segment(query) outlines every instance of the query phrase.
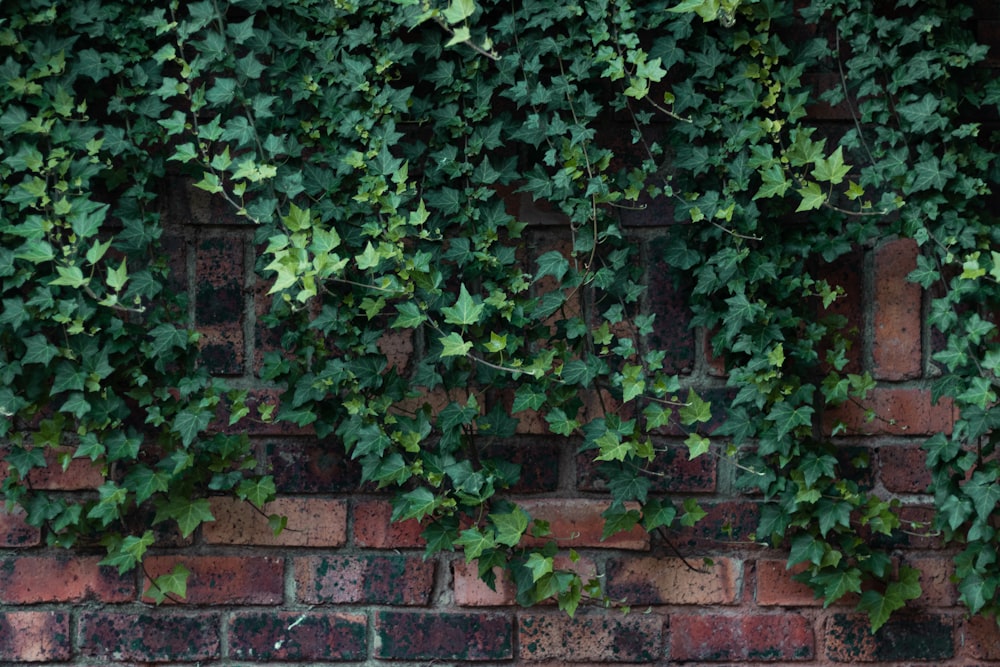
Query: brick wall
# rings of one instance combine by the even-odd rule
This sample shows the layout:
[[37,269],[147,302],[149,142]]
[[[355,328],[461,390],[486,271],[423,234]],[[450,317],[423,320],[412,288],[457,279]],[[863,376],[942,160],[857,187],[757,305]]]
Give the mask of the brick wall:
[[[262,515],[244,505],[216,498],[211,507],[216,520],[186,539],[164,534],[142,571],[121,576],[99,564],[98,554],[47,549],[41,534],[16,515],[0,514],[0,664],[115,665],[328,665],[450,664],[553,665],[821,665],[964,666],[1000,665],[1000,633],[992,619],[966,619],[951,581],[950,553],[932,540],[915,537],[897,555],[921,570],[922,597],[892,618],[874,637],[850,598],[827,608],[785,568],[785,553],[756,546],[748,539],[758,522],[756,502],[734,490],[734,469],[718,458],[662,460],[656,490],[696,497],[708,512],[703,522],[661,537],[634,531],[600,542],[601,481],[588,457],[546,435],[544,424],[523,420],[521,435],[508,454],[525,468],[517,496],[534,516],[551,521],[552,531],[583,556],[577,566],[602,577],[610,597],[630,603],[631,614],[583,607],[572,620],[549,605],[517,608],[508,583],[490,590],[463,559],[449,555],[423,560],[419,525],[390,523],[388,497],[358,489],[358,470],[334,444],[287,425],[256,425],[250,434],[281,495],[267,511],[288,516],[288,530],[275,538]],[[930,402],[932,336],[921,318],[927,296],[904,278],[915,265],[917,249],[912,241],[889,239],[828,268],[829,279],[846,287],[851,297],[835,306],[862,332],[848,368],[869,371],[879,381],[866,406],[849,405],[824,417],[828,430],[838,420],[848,426],[844,443],[870,455],[874,489],[901,498],[906,519],[921,521],[930,516],[921,443],[931,433],[949,430],[954,416],[950,404]],[[203,333],[203,358],[214,373],[250,390],[255,402],[274,403],[278,395],[257,380],[261,355],[277,341],[258,321],[268,303],[253,273],[252,229],[202,194],[177,183],[169,198],[167,239],[175,271],[191,295],[191,319]],[[655,256],[667,230],[659,211],[627,211],[623,220],[649,260],[647,306],[659,314],[652,342],[669,351],[668,368],[687,374],[710,395],[724,395],[719,361],[707,354],[704,332],[689,331],[681,294]],[[187,600],[155,607],[142,597],[146,577],[168,572],[180,560],[191,570]],[[71,492],[93,487],[97,478],[86,461],[74,460],[64,473],[55,468],[32,478],[34,486]],[[511,200],[541,245],[560,242],[560,222],[523,199]],[[381,342],[395,361],[405,364],[414,342],[394,333]],[[981,35],[1000,36],[1000,12],[982,3]],[[836,122],[843,110],[822,109],[824,119]],[[870,406],[881,418],[864,419]]]

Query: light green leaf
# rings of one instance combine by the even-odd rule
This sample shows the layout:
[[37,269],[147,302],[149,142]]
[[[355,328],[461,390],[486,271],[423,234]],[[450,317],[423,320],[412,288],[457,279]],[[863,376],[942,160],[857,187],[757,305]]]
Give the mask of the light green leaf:
[[460,287],[460,294],[454,306],[444,307],[441,310],[444,315],[444,322],[464,326],[478,323],[482,315],[484,309],[484,305],[471,297],[464,283]]
[[509,513],[495,513],[488,515],[496,530],[495,541],[499,544],[513,547],[519,543],[530,522],[530,517],[521,507],[516,507]]
[[795,212],[800,212],[818,209],[826,202],[826,197],[818,184],[814,182],[809,182],[806,187],[796,190],[802,198]]
[[459,333],[453,332],[446,336],[438,338],[443,348],[440,357],[457,356],[466,356],[473,346],[473,343],[464,341]]

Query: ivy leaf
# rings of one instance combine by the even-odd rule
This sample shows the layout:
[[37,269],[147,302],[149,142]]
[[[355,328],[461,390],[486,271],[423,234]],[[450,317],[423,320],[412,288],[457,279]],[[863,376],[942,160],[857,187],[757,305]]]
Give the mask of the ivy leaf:
[[174,419],[172,425],[172,430],[179,435],[185,447],[189,446],[197,437],[199,433],[205,430],[211,421],[213,415],[210,411],[196,408],[187,408],[178,413]]
[[625,532],[631,530],[637,525],[640,520],[640,513],[634,509],[630,509],[626,510],[624,506],[619,503],[614,503],[601,514],[605,521],[601,537],[601,542],[620,532]]
[[153,520],[154,525],[170,519],[175,520],[181,531],[182,537],[187,538],[203,523],[216,520],[210,510],[210,502],[204,498],[194,499],[176,496],[163,503],[158,508]]
[[568,436],[572,434],[580,425],[578,421],[569,417],[562,408],[555,407],[549,410],[545,417],[552,432],[561,435]]
[[692,460],[708,452],[711,446],[711,441],[707,438],[696,433],[691,433],[684,442],[687,447],[689,452],[689,460]]
[[681,423],[687,427],[696,423],[705,423],[711,420],[711,403],[703,400],[693,391],[695,390],[689,388],[689,392],[685,404],[678,410]]
[[799,426],[811,426],[814,409],[806,404],[795,407],[788,401],[782,401],[773,407],[770,413],[764,418],[776,424],[779,440]]
[[552,557],[543,555],[537,552],[532,552],[523,565],[531,572],[532,581],[537,582],[543,577],[553,572],[554,566],[554,561]]
[[240,499],[248,501],[260,510],[264,505],[275,497],[277,490],[272,476],[267,475],[259,478],[247,479],[241,481],[236,490],[237,495]]
[[130,468],[123,481],[124,485],[134,493],[136,505],[146,501],[155,493],[168,491],[169,476],[166,472],[155,470],[145,465],[138,465]]
[[861,571],[853,567],[843,571],[826,572],[818,574],[813,577],[813,581],[821,587],[821,593],[824,599],[824,609],[849,593],[861,593]]
[[453,541],[453,545],[462,547],[465,554],[467,563],[481,556],[484,551],[495,548],[496,544],[491,536],[476,528],[472,528],[461,531],[458,539]]
[[534,278],[535,282],[546,276],[552,276],[557,282],[561,282],[570,267],[569,262],[561,252],[553,250],[545,253],[538,257],[537,262],[538,266],[538,270]]
[[172,596],[182,599],[186,597],[187,584],[190,572],[183,564],[177,563],[169,573],[156,577],[145,590],[144,596],[154,600],[155,604],[160,604]]
[[392,324],[392,328],[415,328],[419,326],[427,320],[427,316],[422,312],[417,304],[411,301],[395,304],[399,314]]
[[971,500],[978,516],[984,520],[989,518],[993,513],[1000,499],[1000,483],[996,481],[996,476],[977,470],[972,476],[970,482],[965,485],[965,492]]
[[795,212],[800,212],[818,209],[826,202],[826,196],[817,182],[809,182],[806,187],[796,190],[802,198]]
[[505,513],[495,513],[488,515],[496,531],[495,541],[499,544],[514,547],[519,543],[529,524],[530,517],[521,507],[515,507],[512,511]]
[[446,336],[438,338],[443,348],[440,354],[441,357],[456,356],[466,356],[473,346],[473,343],[464,341],[461,335],[455,331]]
[[912,568],[900,567],[900,580],[887,585],[884,595],[874,590],[869,590],[864,592],[858,605],[858,610],[867,612],[870,620],[872,632],[877,632],[887,621],[893,612],[905,606],[906,601],[920,597],[919,572]]
[[39,364],[47,366],[52,359],[58,354],[58,348],[51,344],[43,334],[37,334],[23,340],[26,350],[21,361],[25,364]]
[[670,527],[674,520],[677,513],[676,508],[669,504],[665,504],[660,500],[656,498],[650,500],[643,506],[642,513],[642,524],[648,533],[660,527]]
[[850,165],[846,165],[843,160],[843,148],[839,145],[836,150],[828,157],[816,160],[815,167],[811,173],[819,182],[827,182],[833,185],[841,183],[846,175],[851,169]]
[[[460,294],[454,306],[445,307],[440,310],[444,315],[444,322],[463,326],[475,324],[479,322],[485,305],[476,302],[472,297],[463,282],[460,287]],[[471,342],[468,347],[471,348]]]

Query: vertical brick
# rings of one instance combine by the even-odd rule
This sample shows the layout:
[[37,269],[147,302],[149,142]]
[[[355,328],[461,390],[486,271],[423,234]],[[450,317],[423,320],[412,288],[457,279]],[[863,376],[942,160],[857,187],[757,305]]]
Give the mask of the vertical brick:
[[196,249],[196,298],[195,302],[197,326],[202,335],[201,354],[203,362],[211,372],[226,375],[237,375],[243,373],[245,357],[243,328],[244,312],[244,259],[243,238],[233,235],[225,237],[214,237],[201,240]]
[[670,373],[690,372],[694,366],[695,352],[694,332],[690,327],[692,314],[686,299],[693,285],[678,276],[664,258],[668,237],[662,235],[650,243],[647,276],[648,289],[646,297],[648,310],[656,316],[653,325],[653,332],[648,336],[650,347],[668,352],[664,361],[665,372]]
[[906,557],[906,563],[920,571],[920,583],[922,591],[920,598],[911,604],[921,607],[952,607],[958,605],[959,595],[956,584],[952,580],[955,570],[953,561],[949,558],[941,557]]
[[926,466],[926,453],[920,446],[912,445],[890,444],[879,448],[877,454],[880,477],[886,489],[893,493],[910,494],[925,493],[929,486],[931,481],[930,472]]
[[12,611],[0,613],[0,660],[7,664],[65,661],[72,658],[72,645],[70,631],[70,615],[64,612],[42,611]]
[[[321,547],[340,547],[346,542],[347,520],[347,505],[345,501],[320,498],[279,498],[265,506],[262,513],[248,503],[226,497],[211,498],[211,511],[216,521],[203,524],[202,533],[206,542],[214,544]],[[271,513],[287,517],[287,528],[276,537],[268,526],[268,517]]]
[[595,662],[609,663],[624,662],[654,662],[664,657],[664,618],[657,615],[627,615],[600,613],[593,615],[579,614],[572,618],[562,613],[521,613],[518,620],[519,656],[524,661]]
[[520,506],[534,519],[549,521],[552,537],[560,541],[560,545],[568,548],[595,547],[641,550],[649,549],[649,534],[639,527],[614,535],[603,541],[601,539],[604,521],[600,514],[610,505],[609,501],[578,499],[529,499],[521,502]]
[[355,545],[366,548],[389,549],[422,547],[426,544],[421,536],[422,528],[419,522],[412,520],[394,523],[391,521],[392,507],[388,501],[376,500],[356,501],[353,506],[353,519],[352,534]]
[[920,661],[946,660],[954,655],[954,622],[949,618],[931,615],[901,614],[897,613],[875,633],[871,633],[867,615],[840,613],[832,615],[828,620],[825,633],[825,649],[827,657],[836,662],[848,663],[915,660]]
[[36,546],[41,543],[41,530],[26,523],[24,510],[15,509],[8,512],[0,506],[0,547],[25,547]]
[[916,284],[907,281],[906,276],[915,269],[918,250],[916,242],[911,239],[899,239],[887,243],[875,250],[872,336],[873,377],[886,380],[903,380],[919,377],[922,369],[921,329],[921,288]]
[[[838,422],[844,424],[847,435],[931,435],[938,432],[950,433],[955,419],[954,403],[949,398],[943,398],[932,404],[930,390],[913,388],[877,387],[871,391],[866,399],[858,403],[850,402],[824,413],[822,422],[825,433],[830,433]],[[868,411],[872,411],[874,416],[870,421]]]
[[698,560],[691,563],[679,558],[660,558],[645,557],[613,559],[607,563],[607,594],[613,599],[624,599],[628,605],[673,604],[714,605],[730,605],[738,602],[740,571],[739,563],[729,558],[717,558],[712,565],[707,565]]
[[265,448],[266,456],[279,493],[313,493],[351,492],[359,489],[361,477],[360,465],[351,460],[340,444],[312,439],[290,439],[277,442],[269,442]]
[[493,613],[453,613],[380,611],[375,616],[375,657],[383,659],[408,660],[447,660],[488,661],[507,660],[513,657],[513,624],[510,615]]
[[430,601],[434,581],[435,563],[419,557],[398,555],[379,555],[312,557],[295,559],[297,595],[300,601],[309,604],[339,604],[360,603],[394,605],[427,605]]
[[670,657],[676,661],[706,661],[711,662],[734,661],[802,661],[813,660],[815,653],[815,639],[813,627],[807,618],[796,614],[775,614],[744,616],[725,616],[717,614],[700,615],[672,615],[670,626]]
[[367,620],[366,615],[357,613],[271,612],[246,612],[236,612],[229,623],[229,646],[231,656],[239,660],[313,662],[365,660],[367,656],[366,636]]
[[82,557],[68,552],[57,556],[39,555],[10,557],[0,560],[0,601],[11,604],[21,604],[67,602],[78,602],[88,599],[114,603],[126,602],[136,599],[136,589],[133,578],[127,575],[119,575],[114,568],[99,566],[99,557]]
[[193,662],[219,659],[221,653],[220,640],[220,620],[217,614],[204,613],[185,615],[166,613],[148,613],[138,614],[95,611],[82,613],[79,622],[79,648],[84,655],[108,660],[133,661],[142,663],[155,662]]
[[187,595],[181,602],[189,604],[257,604],[268,605],[281,604],[284,600],[284,562],[282,558],[251,556],[153,556],[145,559],[143,568],[146,575],[145,588],[149,586],[152,579],[169,572],[179,563],[190,571],[187,583]]

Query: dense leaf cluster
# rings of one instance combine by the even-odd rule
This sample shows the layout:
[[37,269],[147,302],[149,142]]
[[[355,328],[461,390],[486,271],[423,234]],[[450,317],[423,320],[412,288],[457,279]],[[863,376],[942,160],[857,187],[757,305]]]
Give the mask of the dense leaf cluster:
[[[668,429],[692,459],[712,451],[705,425],[714,411],[726,418],[714,434],[765,500],[757,539],[791,547],[790,564],[807,563],[802,578],[830,602],[873,581],[860,598],[875,627],[920,590],[914,569],[894,568],[885,545],[902,527],[896,505],[855,480],[868,462],[846,454],[818,426],[824,409],[863,397],[875,382],[849,366],[849,348],[858,335],[828,309],[844,291],[822,278],[824,265],[890,235],[916,238],[925,250],[912,281],[940,288],[930,323],[946,336],[935,395],[952,397],[962,409],[960,425],[926,444],[938,513],[935,528],[966,546],[957,564],[963,599],[973,610],[997,611],[996,531],[990,520],[1000,495],[992,436],[1000,360],[990,319],[1000,268],[987,196],[999,173],[991,138],[972,118],[996,112],[999,84],[981,80],[986,48],[975,43],[971,10],[957,3],[848,0],[747,0],[499,2],[205,0],[187,3],[25,1],[13,3],[0,23],[0,435],[8,445],[5,494],[59,545],[97,537],[108,549],[107,563],[133,568],[156,539],[144,521],[174,522],[185,537],[211,517],[207,494],[230,492],[261,507],[275,492],[270,478],[250,475],[254,462],[238,423],[245,418],[292,422],[346,448],[370,484],[396,488],[394,518],[423,520],[428,553],[461,548],[488,581],[498,566],[511,574],[524,604],[554,596],[571,613],[584,598],[603,599],[600,583],[556,567],[557,544],[545,525],[503,495],[520,477],[501,447],[529,420],[576,442],[601,462],[610,497],[604,533],[694,524],[704,511],[653,491],[651,477]],[[264,357],[260,378],[286,390],[280,403],[249,416],[242,399],[200,368],[181,276],[172,275],[162,246],[164,182],[181,173],[256,226],[258,279],[268,283],[275,345]],[[675,374],[651,341],[655,316],[645,310],[642,259],[622,222],[623,213],[646,207],[669,211],[672,232],[656,252],[690,288],[694,325],[711,330],[713,351],[725,362],[732,401],[712,407]],[[33,470],[89,458],[106,480],[84,501],[33,489]],[[809,113],[819,104],[847,106],[853,123],[822,127]],[[562,222],[543,231],[519,218],[518,200]],[[415,350],[401,368],[384,352],[392,339]],[[180,570],[160,581],[160,595],[184,588]]]

